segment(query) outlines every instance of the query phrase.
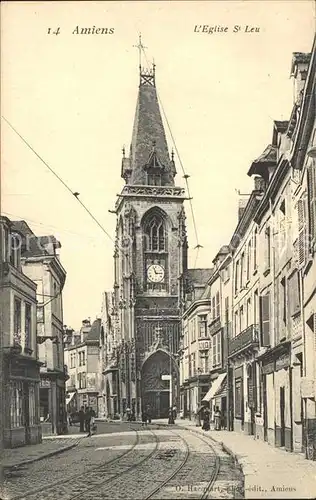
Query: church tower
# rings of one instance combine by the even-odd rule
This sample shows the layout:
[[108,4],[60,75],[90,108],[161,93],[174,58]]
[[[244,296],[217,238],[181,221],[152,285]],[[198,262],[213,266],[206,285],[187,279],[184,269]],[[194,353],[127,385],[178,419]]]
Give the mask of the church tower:
[[116,239],[114,258],[114,292],[113,309],[115,321],[116,339],[117,374],[116,383],[117,411],[123,414],[128,407],[139,417],[143,408],[150,404],[153,418],[167,417],[170,404],[179,404],[179,373],[177,360],[180,332],[180,320],[183,297],[184,275],[187,269],[187,243],[184,208],[185,190],[175,185],[176,170],[173,153],[169,153],[165,132],[157,96],[155,77],[155,65],[146,70],[140,66],[140,81],[129,156],[123,149],[121,176],[126,182],[116,203],[115,211],[117,216]]

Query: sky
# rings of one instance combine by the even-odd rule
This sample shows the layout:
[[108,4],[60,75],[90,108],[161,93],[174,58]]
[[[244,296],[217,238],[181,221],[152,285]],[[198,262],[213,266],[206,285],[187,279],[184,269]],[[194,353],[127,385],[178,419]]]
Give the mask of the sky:
[[[229,242],[237,222],[238,192],[249,194],[254,185],[247,172],[253,160],[259,156],[272,139],[273,121],[289,119],[293,101],[293,83],[290,77],[292,52],[310,52],[315,29],[315,0],[284,1],[236,1],[64,2],[2,2],[1,7],[1,51],[2,69],[1,113],[72,190],[80,193],[80,198],[114,240],[116,217],[110,213],[124,184],[120,174],[123,144],[129,150],[139,82],[137,42],[140,31],[148,58],[156,63],[156,84],[184,170],[190,177],[189,182],[198,235],[196,240],[190,207],[186,204],[189,244],[189,267],[210,267],[220,247]],[[61,243],[60,257],[67,274],[63,297],[64,305],[64,323],[77,329],[85,317],[97,318],[101,310],[102,293],[113,288],[113,241],[107,237],[76,200],[2,119],[1,212],[14,220],[25,219],[36,235],[54,234]],[[75,34],[80,28],[115,28],[112,34]],[[184,186],[183,174],[176,154],[177,185]],[[228,28],[224,31],[209,33],[203,32],[201,26]],[[166,126],[170,150],[173,144]],[[202,245],[197,258],[196,243]],[[234,33],[235,24],[241,29]],[[250,33],[251,27],[260,28]]]

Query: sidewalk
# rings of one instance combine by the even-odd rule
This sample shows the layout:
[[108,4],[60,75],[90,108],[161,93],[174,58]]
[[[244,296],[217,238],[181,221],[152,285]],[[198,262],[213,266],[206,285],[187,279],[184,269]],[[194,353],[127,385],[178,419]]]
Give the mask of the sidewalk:
[[[224,431],[203,431],[201,427],[196,427],[194,421],[176,419],[176,425],[207,436],[214,440],[223,444],[224,450],[233,455],[241,466],[245,477],[245,498],[257,499],[270,498],[281,498],[285,499],[296,498],[303,498],[312,499],[316,498],[316,462],[307,460],[301,455],[288,452],[282,449],[272,447],[265,442],[253,439],[253,437],[234,432]],[[168,425],[166,421],[156,421],[159,423]]]
[[63,436],[52,436],[44,437],[42,443],[38,444],[25,446],[11,449],[4,449],[2,452],[1,461],[0,463],[2,468],[7,469],[14,469],[45,458],[61,453],[77,446],[82,436],[78,437],[75,435],[67,435]]

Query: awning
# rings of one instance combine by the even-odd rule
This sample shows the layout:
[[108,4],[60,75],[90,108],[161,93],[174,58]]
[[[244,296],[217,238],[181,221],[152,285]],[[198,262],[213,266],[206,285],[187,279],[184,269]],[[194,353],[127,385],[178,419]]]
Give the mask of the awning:
[[66,395],[66,405],[67,405],[71,402],[74,397],[76,393],[77,392],[73,392]]
[[225,379],[227,374],[225,373],[221,374],[213,381],[213,382],[210,389],[202,400],[203,401],[209,402],[215,395],[219,390],[221,386],[221,385]]

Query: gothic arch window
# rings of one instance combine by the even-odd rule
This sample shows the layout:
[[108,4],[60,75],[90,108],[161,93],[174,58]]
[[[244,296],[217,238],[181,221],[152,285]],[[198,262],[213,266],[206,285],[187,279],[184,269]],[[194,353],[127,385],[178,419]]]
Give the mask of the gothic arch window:
[[142,221],[142,226],[144,238],[143,242],[144,260],[144,281],[145,289],[149,292],[166,292],[168,289],[168,264],[167,233],[168,221],[166,213],[158,207],[152,207],[145,215]]
[[147,222],[144,233],[145,235],[145,250],[155,252],[166,251],[166,242],[165,227],[164,220],[159,216],[155,215]]

